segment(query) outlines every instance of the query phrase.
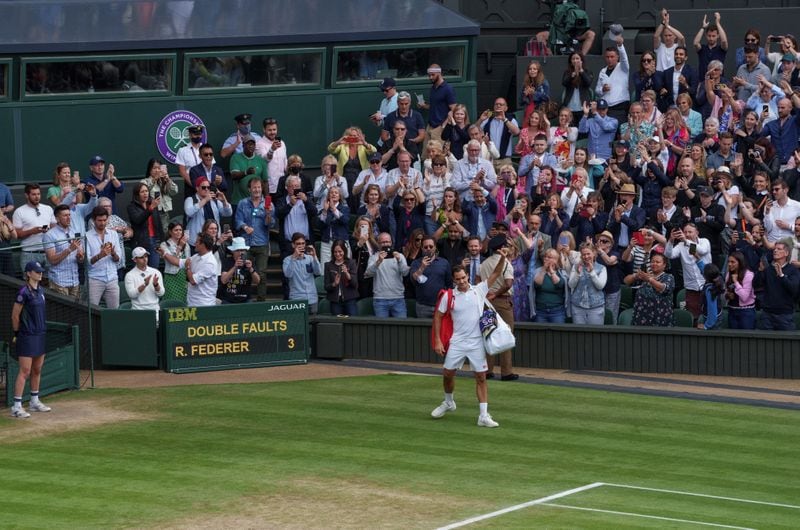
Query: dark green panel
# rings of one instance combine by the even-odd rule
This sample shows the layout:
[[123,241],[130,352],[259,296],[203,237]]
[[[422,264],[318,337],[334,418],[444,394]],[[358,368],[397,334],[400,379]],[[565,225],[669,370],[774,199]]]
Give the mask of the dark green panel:
[[0,182],[9,183],[15,182],[17,171],[15,152],[15,143],[17,140],[13,123],[13,114],[16,108],[9,106],[2,106],[0,109],[0,128],[3,132],[3,140],[0,144],[0,160],[3,160],[3,170],[0,174]]
[[[115,310],[101,310],[100,315],[100,321],[103,332],[101,336],[101,357],[103,365],[146,367],[155,368],[159,366],[156,318],[156,312],[150,311],[123,309]],[[121,337],[130,336],[131,330],[136,330],[136,340],[120,340]]]

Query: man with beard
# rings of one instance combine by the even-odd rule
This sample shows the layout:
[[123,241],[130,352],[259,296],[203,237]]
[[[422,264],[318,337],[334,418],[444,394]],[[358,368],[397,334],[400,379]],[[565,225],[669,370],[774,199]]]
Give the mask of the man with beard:
[[441,140],[441,135],[444,122],[447,118],[449,112],[455,108],[456,102],[455,92],[451,85],[447,83],[442,75],[442,68],[436,63],[430,65],[427,71],[428,78],[431,83],[431,88],[428,103],[422,102],[418,103],[418,109],[429,110],[428,124],[426,130],[426,142],[432,139]]
[[278,123],[276,119],[268,117],[263,120],[263,126],[264,136],[256,141],[256,154],[265,160],[267,164],[269,178],[268,183],[268,189],[265,190],[274,200],[279,189],[279,180],[286,174],[288,166],[288,152],[286,144],[278,135]]
[[430,236],[424,236],[422,243],[422,254],[411,263],[409,273],[415,289],[416,301],[416,318],[431,318],[434,313],[437,297],[440,290],[452,288],[451,266],[447,259],[437,256],[435,239]]
[[17,238],[21,241],[22,251],[20,257],[20,265],[22,269],[29,262],[34,261],[40,263],[45,263],[45,256],[42,242],[44,233],[48,231],[56,222],[53,210],[49,205],[41,204],[41,191],[38,183],[26,184],[24,190],[26,198],[26,203],[15,210],[12,217],[12,221],[17,233]]

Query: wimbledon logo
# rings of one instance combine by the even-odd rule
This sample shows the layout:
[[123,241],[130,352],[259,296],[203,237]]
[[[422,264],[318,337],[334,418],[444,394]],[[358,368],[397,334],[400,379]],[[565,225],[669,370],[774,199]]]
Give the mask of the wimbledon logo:
[[[156,135],[156,144],[160,153],[165,159],[171,163],[175,163],[177,153],[180,148],[190,144],[190,136],[188,130],[192,125],[204,125],[202,120],[195,114],[189,111],[183,110],[170,112],[162,119],[157,128]],[[207,140],[207,132],[204,126],[202,140],[204,144]]]

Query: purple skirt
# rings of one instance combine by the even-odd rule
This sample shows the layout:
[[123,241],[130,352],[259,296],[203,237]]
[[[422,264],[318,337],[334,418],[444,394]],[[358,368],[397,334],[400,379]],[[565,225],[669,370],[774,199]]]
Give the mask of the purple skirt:
[[35,357],[45,354],[45,343],[46,335],[44,334],[30,335],[18,334],[16,342],[16,356]]

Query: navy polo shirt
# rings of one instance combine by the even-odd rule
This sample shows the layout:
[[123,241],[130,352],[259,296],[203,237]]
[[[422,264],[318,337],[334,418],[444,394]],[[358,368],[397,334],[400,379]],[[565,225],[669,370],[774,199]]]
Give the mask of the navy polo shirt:
[[425,130],[425,123],[422,114],[412,109],[409,109],[409,115],[405,117],[399,117],[397,111],[391,112],[384,120],[384,125],[383,129],[389,132],[390,135],[393,139],[393,126],[397,120],[402,120],[406,124],[407,130],[406,134],[409,139],[417,138],[420,130]]
[[[435,306],[438,294],[441,289],[451,288],[453,286],[452,282],[451,269],[449,262],[444,258],[436,257],[422,274],[428,279],[425,283],[419,283],[412,278],[411,280],[415,289],[417,303],[430,306]],[[410,267],[409,273],[409,277],[419,269],[421,264],[421,257],[413,261]]]
[[456,104],[455,90],[446,81],[437,87],[432,85],[429,97],[429,115],[428,124],[433,128],[439,127],[446,119],[450,109],[450,105]]

